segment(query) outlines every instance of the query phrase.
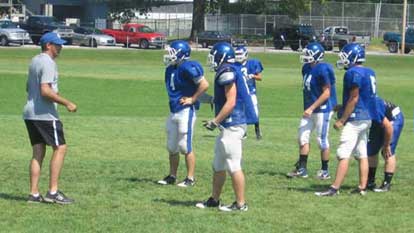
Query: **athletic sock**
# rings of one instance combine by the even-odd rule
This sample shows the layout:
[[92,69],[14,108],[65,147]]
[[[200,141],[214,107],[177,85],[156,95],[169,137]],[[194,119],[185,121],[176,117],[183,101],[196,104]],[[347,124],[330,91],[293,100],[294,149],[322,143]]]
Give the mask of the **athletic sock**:
[[49,191],[49,192],[51,195],[55,195],[57,193],[57,189],[56,191],[51,192],[53,191]]
[[31,194],[32,196],[36,198],[40,196],[40,193],[34,193],[36,194]]
[[307,167],[307,163],[308,155],[304,154],[300,154],[299,161],[299,168],[305,168]]
[[394,173],[386,172],[384,172],[384,183],[390,184],[392,180],[393,176]]
[[327,171],[328,170],[328,166],[329,160],[321,160],[321,170]]
[[375,182],[376,170],[378,168],[374,167],[369,167],[368,179],[368,183],[373,183]]

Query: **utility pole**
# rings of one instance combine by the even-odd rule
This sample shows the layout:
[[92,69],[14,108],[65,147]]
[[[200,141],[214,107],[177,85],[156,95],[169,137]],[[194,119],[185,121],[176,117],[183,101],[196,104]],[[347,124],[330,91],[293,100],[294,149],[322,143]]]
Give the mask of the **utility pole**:
[[402,38],[401,53],[405,53],[405,41],[406,25],[406,21],[407,5],[407,0],[404,0],[403,12],[402,29]]

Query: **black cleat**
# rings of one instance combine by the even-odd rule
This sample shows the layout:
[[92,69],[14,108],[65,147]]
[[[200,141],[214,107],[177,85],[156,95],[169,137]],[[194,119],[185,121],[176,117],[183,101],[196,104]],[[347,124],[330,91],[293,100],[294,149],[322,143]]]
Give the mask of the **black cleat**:
[[183,188],[193,186],[195,185],[195,181],[194,177],[193,179],[191,179],[187,177],[183,180],[183,181],[177,184],[177,186],[181,187],[185,187]]
[[40,194],[36,197],[30,194],[27,201],[29,203],[40,203],[44,202],[44,198]]
[[160,180],[156,183],[163,185],[175,184],[176,180],[176,177],[172,176],[173,175],[169,175],[167,176],[161,180]]
[[220,205],[220,201],[215,201],[213,197],[210,197],[209,199],[203,202],[197,203],[196,206],[197,208],[206,209],[204,208],[219,207]]
[[226,212],[239,211],[243,212],[248,210],[248,207],[246,203],[240,206],[236,203],[238,202],[233,202],[231,205],[227,206],[221,206],[220,205],[219,210]]
[[70,204],[74,203],[74,200],[64,195],[63,192],[62,192],[58,190],[55,194],[52,194],[48,191],[44,199],[45,202],[49,203],[66,204]]
[[389,183],[384,182],[380,187],[376,188],[373,189],[374,192],[386,192],[390,191],[391,184]]

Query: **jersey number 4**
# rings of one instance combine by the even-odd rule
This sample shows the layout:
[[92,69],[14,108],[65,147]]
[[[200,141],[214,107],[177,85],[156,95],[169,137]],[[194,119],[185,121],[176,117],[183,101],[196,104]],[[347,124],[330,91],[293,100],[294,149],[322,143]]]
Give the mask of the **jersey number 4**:
[[303,87],[305,90],[305,88],[309,91],[311,90],[311,86],[310,83],[311,83],[312,75],[308,75],[304,77]]

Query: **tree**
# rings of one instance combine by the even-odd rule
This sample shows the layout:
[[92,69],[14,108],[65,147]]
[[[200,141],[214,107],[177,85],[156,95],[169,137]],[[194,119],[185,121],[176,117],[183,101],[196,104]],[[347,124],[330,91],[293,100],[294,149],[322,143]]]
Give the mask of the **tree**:
[[190,36],[190,40],[194,41],[198,33],[199,32],[204,31],[204,20],[206,4],[206,0],[194,0],[193,5],[193,18],[191,32]]
[[108,6],[109,12],[109,16],[110,20],[118,20],[124,23],[129,21],[134,18],[137,11],[141,14],[145,14],[149,12],[152,7],[158,7],[162,5],[172,4],[167,0],[88,0],[97,3],[104,3]]

